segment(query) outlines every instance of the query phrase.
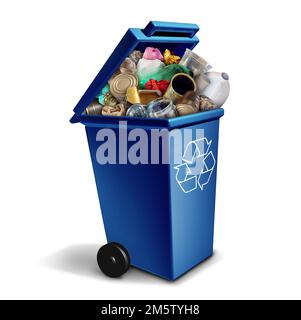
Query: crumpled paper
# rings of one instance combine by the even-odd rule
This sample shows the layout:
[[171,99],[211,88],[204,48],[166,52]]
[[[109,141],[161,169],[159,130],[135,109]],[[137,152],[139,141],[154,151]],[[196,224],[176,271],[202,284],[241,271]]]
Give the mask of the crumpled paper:
[[151,47],[147,47],[144,52],[143,57],[145,59],[149,60],[153,60],[157,59],[161,61],[165,60],[159,49]]

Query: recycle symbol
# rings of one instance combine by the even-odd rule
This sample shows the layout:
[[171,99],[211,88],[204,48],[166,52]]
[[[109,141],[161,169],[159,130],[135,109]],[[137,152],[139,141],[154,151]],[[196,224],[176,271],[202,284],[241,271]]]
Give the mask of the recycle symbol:
[[179,185],[184,193],[189,193],[195,190],[199,187],[202,191],[209,182],[216,164],[216,161],[212,151],[210,151],[212,140],[208,142],[207,137],[203,137],[205,138],[195,140],[188,143],[184,152],[182,159],[182,163],[174,168],[177,170],[176,175],[176,179]]

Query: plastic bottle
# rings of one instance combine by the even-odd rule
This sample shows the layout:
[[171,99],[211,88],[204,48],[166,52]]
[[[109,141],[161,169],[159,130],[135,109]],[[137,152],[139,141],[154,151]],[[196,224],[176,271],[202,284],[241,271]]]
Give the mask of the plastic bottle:
[[214,72],[209,72],[205,74],[208,78],[210,82],[208,86],[201,92],[201,95],[207,97],[213,101],[217,107],[221,107],[225,102],[227,99],[229,95],[230,89],[229,78],[228,74],[224,73]]

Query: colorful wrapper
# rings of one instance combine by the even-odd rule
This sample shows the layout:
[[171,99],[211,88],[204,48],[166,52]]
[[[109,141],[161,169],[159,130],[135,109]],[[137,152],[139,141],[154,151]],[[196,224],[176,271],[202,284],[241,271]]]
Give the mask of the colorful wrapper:
[[139,104],[141,103],[140,98],[137,87],[129,87],[127,90],[126,94],[126,98],[129,103],[134,104]]
[[100,104],[104,104],[104,99],[105,95],[109,92],[109,86],[108,84],[104,87],[103,87],[101,91],[97,97],[98,101]]
[[166,49],[164,53],[164,62],[166,65],[175,64],[179,64],[179,63],[181,59],[181,57],[179,56],[174,55],[169,49]]

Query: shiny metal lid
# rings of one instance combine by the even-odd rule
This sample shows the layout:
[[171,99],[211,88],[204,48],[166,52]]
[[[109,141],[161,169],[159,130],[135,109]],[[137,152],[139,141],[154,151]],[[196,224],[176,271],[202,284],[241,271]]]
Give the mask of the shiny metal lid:
[[132,74],[119,74],[111,80],[110,85],[110,91],[113,96],[120,101],[125,99],[126,93],[128,88],[131,87],[136,87],[138,84],[138,80],[136,76]]

